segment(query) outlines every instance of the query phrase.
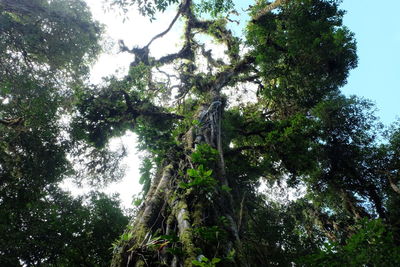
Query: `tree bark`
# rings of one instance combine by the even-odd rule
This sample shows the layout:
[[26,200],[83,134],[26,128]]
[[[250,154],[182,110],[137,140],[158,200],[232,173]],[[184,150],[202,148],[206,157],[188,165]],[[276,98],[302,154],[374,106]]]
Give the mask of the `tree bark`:
[[[190,137],[194,141],[182,140],[185,145],[183,149],[187,153],[191,151],[196,151],[196,145],[206,144],[217,150],[219,155],[216,166],[213,170],[215,178],[218,182],[213,191],[204,195],[206,199],[200,198],[194,187],[184,191],[179,186],[182,173],[186,173],[193,164],[188,156],[174,159],[166,159],[163,165],[159,167],[157,174],[141,208],[127,233],[134,237],[128,242],[121,245],[113,260],[112,266],[192,266],[192,262],[201,255],[205,255],[208,259],[227,257],[236,253],[236,260],[230,264],[236,266],[246,266],[239,254],[241,249],[236,219],[234,215],[233,200],[231,194],[219,188],[223,185],[230,186],[225,176],[225,168],[221,140],[221,132],[222,102],[215,97],[212,102],[201,106],[198,119],[200,125],[195,129],[191,128],[184,136],[193,136],[193,130],[196,137]],[[221,236],[224,232],[227,237],[223,240],[217,240],[209,244],[197,236],[199,231],[213,227],[221,227]],[[178,238],[178,242],[172,242],[165,237],[174,235]],[[170,253],[171,249],[180,249],[183,253],[174,254]],[[218,222],[221,218],[225,218],[223,226]]]

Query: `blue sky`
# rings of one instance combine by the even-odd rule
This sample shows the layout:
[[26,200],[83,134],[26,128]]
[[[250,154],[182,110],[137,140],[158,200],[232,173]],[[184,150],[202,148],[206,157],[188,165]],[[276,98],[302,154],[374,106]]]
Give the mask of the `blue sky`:
[[[385,125],[390,125],[396,118],[400,117],[400,0],[386,0],[381,3],[375,0],[342,0],[341,9],[348,11],[344,17],[344,25],[348,27],[355,35],[357,42],[357,53],[359,58],[358,67],[351,71],[347,84],[341,91],[347,95],[357,95],[373,101],[378,109],[377,114]],[[241,0],[234,0],[238,10],[246,9],[249,5],[249,1]],[[244,16],[244,22],[248,16]]]
[[359,63],[357,68],[351,71],[348,83],[342,90],[347,95],[353,94],[358,96],[362,96],[375,102],[379,110],[378,115],[383,123],[387,125],[393,122],[400,114],[400,24],[400,0],[388,0],[383,2],[368,0],[344,0],[341,6],[347,13],[344,18],[344,23],[349,29],[355,33],[355,37],[357,41],[357,51],[359,58]]

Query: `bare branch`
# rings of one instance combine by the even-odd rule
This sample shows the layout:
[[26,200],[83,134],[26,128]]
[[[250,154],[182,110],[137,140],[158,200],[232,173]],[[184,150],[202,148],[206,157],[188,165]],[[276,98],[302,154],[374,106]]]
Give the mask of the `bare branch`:
[[166,30],[160,33],[153,37],[145,47],[147,47],[148,48],[152,43],[154,41],[157,39],[162,37],[169,32],[181,14],[182,12],[182,7],[179,7],[178,11],[174,18]]

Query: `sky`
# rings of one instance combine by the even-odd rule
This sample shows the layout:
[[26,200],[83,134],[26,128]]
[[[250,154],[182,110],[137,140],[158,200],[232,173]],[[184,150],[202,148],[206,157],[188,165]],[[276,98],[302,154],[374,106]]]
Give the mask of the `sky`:
[[[340,7],[347,11],[343,22],[355,35],[357,42],[359,60],[358,67],[350,72],[347,85],[341,91],[347,95],[355,95],[372,100],[378,108],[377,114],[385,125],[392,123],[400,114],[399,104],[400,100],[400,17],[398,13],[400,9],[400,0],[387,0],[380,6],[377,0],[344,0]],[[125,53],[118,53],[115,45],[119,39],[123,39],[128,47],[144,45],[156,34],[166,29],[175,14],[173,10],[167,12],[153,23],[134,12],[130,13],[129,18],[124,24],[122,16],[114,12],[104,12],[100,0],[86,0],[92,11],[95,19],[106,25],[107,29],[105,43],[109,47],[115,46],[110,52],[102,55],[92,69],[91,82],[96,83],[101,82],[101,77],[114,73],[118,69],[121,76],[127,72],[126,68],[133,59],[132,55]],[[103,190],[108,193],[118,192],[125,207],[131,207],[132,195],[140,192],[141,187],[138,183],[139,177],[140,154],[136,149],[136,137],[131,132],[127,136],[113,140],[112,146],[122,141],[127,148],[129,155],[123,162],[127,167],[127,171],[123,180],[119,183],[115,183]],[[176,52],[180,46],[176,45],[181,42],[180,35],[182,25],[177,25],[174,30],[165,36],[163,41],[156,41],[151,47],[156,57],[166,53]],[[239,12],[250,1],[239,0]],[[90,190],[86,188],[80,189],[74,188],[73,192],[77,194]]]
[[357,51],[359,58],[358,67],[350,72],[348,83],[342,90],[346,95],[358,95],[374,101],[379,110],[378,114],[384,124],[388,125],[400,116],[400,17],[399,13],[400,7],[400,0],[387,0],[382,2],[369,0],[344,0],[341,6],[347,13],[344,18],[344,23],[355,35],[357,42]]
[[[136,12],[131,12],[128,19],[123,24],[123,17],[116,12],[106,11],[105,13],[102,4],[103,1],[95,0],[85,0],[88,4],[95,20],[97,20],[106,26],[106,30],[103,45],[109,48],[107,52],[102,54],[92,68],[91,73],[90,82],[96,84],[102,82],[102,77],[115,74],[121,77],[127,73],[127,68],[134,57],[128,53],[118,53],[118,40],[122,39],[128,47],[139,46],[144,46],[153,36],[166,29],[175,13],[173,10],[166,12],[162,18],[150,24],[148,19],[141,16]],[[134,133],[128,132],[125,136],[112,139],[109,146],[114,149],[118,147],[122,143],[125,147],[128,155],[121,164],[126,166],[126,172],[125,176],[120,182],[111,184],[99,190],[108,194],[119,193],[124,208],[128,208],[132,207],[132,197],[140,193],[142,186],[138,183],[139,179],[139,170],[142,154],[136,149],[137,139]],[[155,52],[153,55],[157,57],[167,53],[177,52],[179,50],[180,36],[180,25],[177,25],[176,30],[165,36],[162,42],[156,41],[151,45]],[[68,179],[60,186],[64,189],[69,191],[75,196],[87,193],[93,188],[89,186],[78,187],[74,184],[73,179]]]

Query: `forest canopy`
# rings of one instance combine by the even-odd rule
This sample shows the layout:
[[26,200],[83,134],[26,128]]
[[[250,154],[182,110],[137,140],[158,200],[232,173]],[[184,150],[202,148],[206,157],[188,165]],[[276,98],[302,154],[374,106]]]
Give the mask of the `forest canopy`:
[[73,151],[83,146],[71,138],[69,126],[66,119],[70,115],[75,102],[75,88],[80,87],[88,77],[90,65],[101,50],[100,39],[102,28],[99,23],[93,21],[88,7],[83,1],[43,0],[1,0],[0,5],[0,266],[108,266],[111,259],[110,245],[120,234],[128,222],[128,217],[123,213],[117,196],[110,196],[94,191],[88,195],[75,198],[68,193],[60,189],[59,184],[67,177],[76,176],[76,171],[70,159]]
[[[340,91],[358,60],[354,35],[343,23],[344,13],[337,0],[292,0],[258,1],[241,10],[233,0],[106,0],[105,6],[119,10],[129,19],[129,9],[135,8],[152,22],[174,10],[170,23],[155,36],[146,36],[148,42],[143,46],[128,46],[122,39],[118,43],[120,52],[133,56],[125,76],[110,75],[97,85],[89,82],[89,69],[101,52],[103,26],[93,19],[85,2],[78,0],[24,0],[18,1],[0,0],[0,209],[0,265],[9,266],[355,266],[400,266],[400,176],[400,124],[396,122],[386,129],[377,119],[375,106],[371,101],[355,96],[346,96]],[[109,145],[112,138],[125,135],[129,130],[138,136],[138,148],[146,155],[140,168],[142,192],[135,201],[137,205],[130,221],[120,207],[118,197],[96,192],[98,187],[120,178],[122,174],[120,162],[125,155],[125,149],[112,150]],[[179,23],[183,25],[180,46],[175,52],[156,57],[152,44],[163,39]],[[61,182],[70,177],[93,186],[94,191],[87,196],[75,198],[58,187]],[[242,35],[237,36],[235,17],[247,14],[248,19]],[[217,54],[215,47],[225,51]]]

